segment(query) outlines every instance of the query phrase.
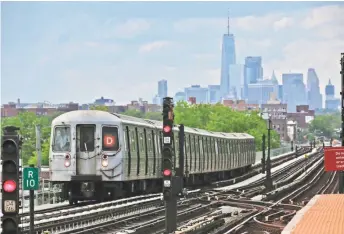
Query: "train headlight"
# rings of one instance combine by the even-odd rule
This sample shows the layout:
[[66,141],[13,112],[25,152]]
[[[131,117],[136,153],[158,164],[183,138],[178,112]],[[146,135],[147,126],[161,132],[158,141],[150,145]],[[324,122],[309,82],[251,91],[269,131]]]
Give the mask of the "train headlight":
[[108,165],[108,155],[103,154],[102,157],[102,162],[101,160],[102,167],[107,167]]
[[69,167],[70,165],[70,161],[68,160],[67,159],[64,163],[65,167]]
[[108,160],[107,159],[103,159],[101,163],[103,167],[107,167],[108,165]]
[[69,167],[71,165],[70,158],[71,160],[71,156],[68,154],[66,154],[65,158],[65,162],[64,163],[65,167]]

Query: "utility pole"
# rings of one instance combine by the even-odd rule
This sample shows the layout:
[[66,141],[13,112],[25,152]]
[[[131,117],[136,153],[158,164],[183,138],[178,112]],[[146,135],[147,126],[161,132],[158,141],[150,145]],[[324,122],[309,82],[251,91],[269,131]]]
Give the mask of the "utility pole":
[[265,153],[266,149],[265,144],[265,134],[263,134],[262,139],[262,157],[261,161],[262,167],[262,174],[266,173],[265,172],[265,166],[266,168],[265,161]]
[[[343,134],[344,126],[344,53],[341,53],[341,61],[340,59],[341,67],[341,73],[340,71],[341,77],[341,93],[340,91],[341,97],[341,113],[342,129],[341,133],[342,143],[342,147],[344,147],[344,132]],[[344,193],[344,175],[343,171],[340,171],[339,174],[339,193],[342,194]],[[331,147],[332,145],[332,140],[331,142]]]
[[271,116],[269,116],[268,121],[268,154],[266,164],[266,189],[270,191],[272,188],[273,187],[271,175],[271,160],[270,156],[271,148],[271,124],[272,126]]
[[42,158],[41,149],[41,129],[40,125],[36,125],[35,127],[36,137],[36,144],[37,160],[37,166],[40,174],[41,168],[41,162]]

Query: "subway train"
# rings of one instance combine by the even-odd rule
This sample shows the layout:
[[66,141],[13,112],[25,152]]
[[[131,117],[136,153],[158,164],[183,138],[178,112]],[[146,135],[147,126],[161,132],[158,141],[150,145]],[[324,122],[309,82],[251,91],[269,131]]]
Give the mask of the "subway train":
[[[78,110],[65,113],[55,118],[52,122],[51,137],[49,157],[50,178],[52,183],[63,184],[62,200],[68,200],[70,204],[75,204],[79,201],[91,200],[104,201],[135,195],[162,191],[162,121],[157,121],[137,118],[120,114],[94,110]],[[185,184],[196,185],[206,184],[215,181],[231,178],[242,174],[250,170],[251,165],[255,163],[255,144],[254,137],[245,133],[224,133],[208,131],[185,126],[184,163],[184,178]],[[174,155],[174,164],[179,166],[179,140],[178,136],[179,126],[175,125],[173,129],[174,135],[173,143]]]

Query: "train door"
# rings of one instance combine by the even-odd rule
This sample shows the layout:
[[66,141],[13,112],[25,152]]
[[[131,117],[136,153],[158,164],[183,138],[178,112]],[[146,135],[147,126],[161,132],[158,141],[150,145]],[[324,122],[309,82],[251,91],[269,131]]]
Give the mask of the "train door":
[[85,124],[83,125],[77,125],[76,128],[77,133],[76,150],[76,155],[77,167],[76,174],[79,175],[88,175],[92,174],[95,175],[96,173],[96,166],[97,168],[96,158],[97,152],[96,154],[95,139],[96,129],[96,125]]

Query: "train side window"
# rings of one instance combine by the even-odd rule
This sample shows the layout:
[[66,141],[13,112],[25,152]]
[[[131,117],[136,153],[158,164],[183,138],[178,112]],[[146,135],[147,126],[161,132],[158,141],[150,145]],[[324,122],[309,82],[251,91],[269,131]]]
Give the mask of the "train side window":
[[140,151],[144,152],[145,150],[144,141],[144,137],[142,131],[141,133],[141,128],[139,131],[138,129],[139,144]]
[[193,135],[190,134],[189,137],[190,153],[189,161],[190,171],[194,170],[192,169],[193,155],[195,154],[194,150],[193,139],[192,141]]
[[119,148],[118,132],[118,128],[117,127],[109,126],[103,126],[102,129],[102,137],[103,141],[102,146],[103,151],[117,151]]
[[130,137],[130,131],[128,126],[126,126],[126,138],[128,150],[128,176],[130,176],[131,168],[131,147],[130,140],[131,142]]
[[71,135],[71,131],[69,126],[59,126],[54,128],[54,142],[52,146],[52,150],[55,152],[57,152],[70,151],[71,147],[70,143]]
[[135,133],[134,131],[130,131],[130,136],[131,144],[130,142],[131,149],[134,153],[136,150],[136,140]]
[[184,160],[184,162],[185,172],[189,172],[188,171],[189,164],[188,166],[189,160],[189,147],[188,138],[188,134],[185,134],[184,139],[184,157],[185,155]]
[[91,152],[95,150],[95,125],[77,125],[77,132],[79,133],[79,137],[80,151],[83,152]]
[[215,138],[214,141],[215,145],[215,149],[216,157],[218,156],[219,152],[218,143],[217,142],[217,138]]
[[123,131],[125,132],[125,137],[123,137],[124,144],[125,148],[125,151],[128,152],[129,151],[128,148],[127,136],[128,132],[127,134],[128,129],[127,128]]
[[159,139],[159,135],[155,134],[154,135],[155,145],[157,154],[160,155],[161,151]]

